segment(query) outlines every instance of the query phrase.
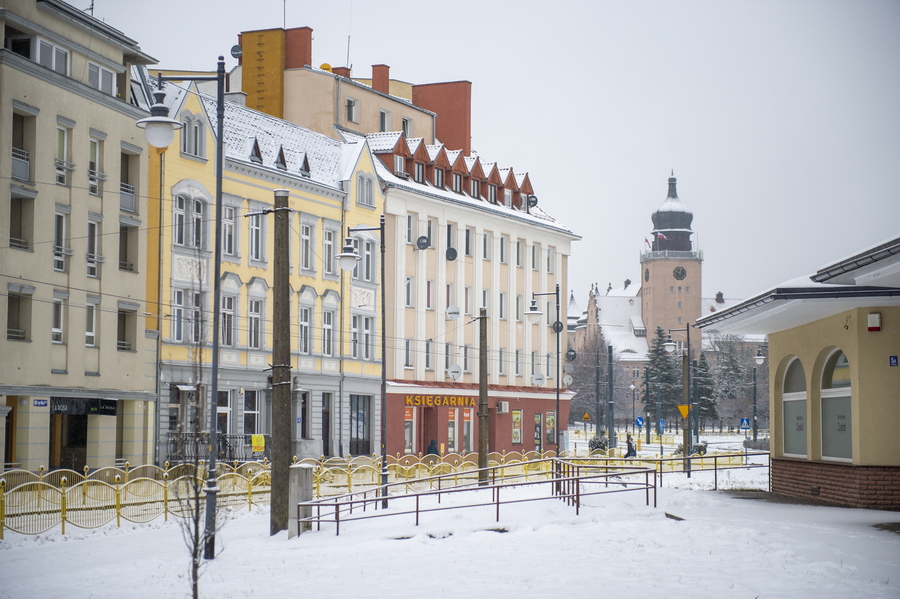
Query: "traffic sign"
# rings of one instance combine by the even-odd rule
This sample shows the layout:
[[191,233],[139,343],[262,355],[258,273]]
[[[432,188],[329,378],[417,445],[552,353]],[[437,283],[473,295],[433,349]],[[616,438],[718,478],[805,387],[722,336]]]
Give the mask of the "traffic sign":
[[689,405],[679,404],[681,405],[677,405],[677,407],[682,417],[683,418],[687,418],[689,409]]
[[644,425],[644,421],[643,417],[638,416],[635,421],[636,425],[636,426],[641,427]]
[[661,418],[659,422],[659,426],[661,430],[664,430],[665,428],[665,419]]
[[585,412],[582,419],[584,421],[590,421],[590,416],[588,412]]
[[740,421],[740,429],[743,430],[749,430],[750,428],[750,419],[748,418],[741,418]]

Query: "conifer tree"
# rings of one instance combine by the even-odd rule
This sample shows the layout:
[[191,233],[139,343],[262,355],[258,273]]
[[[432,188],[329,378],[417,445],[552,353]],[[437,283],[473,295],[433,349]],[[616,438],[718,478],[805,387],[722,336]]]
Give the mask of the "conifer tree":
[[658,389],[661,407],[661,417],[671,422],[680,417],[677,406],[681,401],[682,394],[680,365],[676,359],[666,351],[664,345],[667,339],[665,331],[662,327],[657,327],[656,332],[648,353],[649,360],[644,372],[644,382],[641,400],[645,404],[645,409],[651,413],[655,420],[655,414]]
[[705,428],[707,423],[714,422],[719,419],[716,400],[714,394],[714,384],[708,360],[705,352],[701,352],[697,367],[695,374],[696,379],[697,401],[701,428]]

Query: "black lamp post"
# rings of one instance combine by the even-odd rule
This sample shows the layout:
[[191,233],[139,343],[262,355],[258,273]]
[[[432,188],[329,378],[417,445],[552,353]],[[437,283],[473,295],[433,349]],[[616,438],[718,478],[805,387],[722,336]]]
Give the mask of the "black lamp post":
[[157,148],[166,148],[174,138],[174,131],[182,127],[181,122],[168,117],[168,109],[163,102],[165,94],[162,90],[164,81],[217,81],[217,131],[215,168],[216,198],[214,269],[213,336],[212,344],[209,435],[209,465],[207,478],[204,559],[215,559],[215,524],[218,492],[216,466],[217,440],[217,411],[219,348],[219,334],[221,273],[222,190],[224,155],[224,99],[225,79],[224,56],[219,56],[216,76],[193,77],[180,75],[167,77],[158,74],[158,91],[154,93],[156,102],[151,109],[151,117],[137,121],[136,125],[144,130],[148,143]]
[[558,457],[560,453],[560,441],[559,443],[561,422],[560,409],[560,378],[561,374],[560,357],[560,335],[563,329],[563,325],[560,319],[560,301],[559,284],[557,284],[553,292],[532,293],[532,303],[530,308],[525,313],[529,321],[533,324],[537,324],[543,314],[537,306],[536,299],[537,296],[555,296],[556,304],[556,321],[552,324],[552,329],[556,335],[556,417],[556,427],[555,436],[557,455]]
[[[753,440],[755,443],[758,439],[758,416],[757,393],[757,366],[754,366],[752,370],[753,372],[753,407],[752,422]],[[762,352],[762,346],[759,346],[757,354],[754,358],[756,365],[761,365],[764,364],[766,359]]]

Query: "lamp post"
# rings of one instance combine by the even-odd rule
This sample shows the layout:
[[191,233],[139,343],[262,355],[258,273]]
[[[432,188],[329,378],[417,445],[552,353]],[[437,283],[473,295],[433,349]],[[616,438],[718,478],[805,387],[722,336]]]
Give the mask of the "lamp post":
[[560,442],[559,444],[561,418],[560,417],[560,378],[561,374],[560,359],[560,335],[563,329],[562,323],[560,320],[560,301],[559,284],[557,284],[553,292],[532,293],[532,303],[530,308],[526,311],[526,315],[529,321],[533,324],[537,324],[543,314],[537,306],[536,296],[555,296],[556,304],[556,321],[552,324],[552,329],[556,335],[556,417],[556,425],[555,438],[558,457],[560,453]]
[[[683,454],[686,458],[690,453],[691,447],[690,412],[691,403],[690,400],[691,379],[690,366],[691,355],[690,334],[691,326],[689,323],[685,328],[677,329],[669,329],[669,336],[667,342],[663,344],[665,349],[668,353],[672,353],[676,349],[676,344],[671,337],[671,332],[686,332],[687,340],[686,348],[682,352],[682,375],[683,401],[688,407],[688,414],[683,426]],[[690,463],[686,461],[686,466]]]
[[636,386],[632,383],[629,388],[632,392],[632,420],[631,425],[632,429],[632,433],[634,433],[634,429],[636,424],[635,399],[635,394]]
[[[379,231],[380,237],[380,295],[381,305],[380,309],[381,327],[381,431],[380,437],[381,461],[382,508],[388,507],[388,477],[386,443],[386,327],[385,315],[386,313],[385,300],[385,217],[383,213],[380,218],[380,223],[378,227],[359,226],[348,229],[348,233],[371,231]],[[361,258],[355,250],[351,238],[347,236],[342,252],[336,256],[342,270],[351,272]]]
[[213,332],[211,374],[209,436],[209,464],[207,480],[204,544],[204,559],[215,559],[215,525],[218,492],[216,466],[217,438],[217,416],[216,412],[218,389],[220,296],[221,274],[222,189],[224,156],[224,100],[225,78],[224,57],[219,55],[216,76],[199,77],[179,76],[164,77],[158,73],[158,91],[154,93],[155,103],[151,108],[151,117],[137,121],[136,125],[144,130],[148,143],[157,148],[166,148],[174,138],[174,131],[183,127],[180,122],[168,117],[168,109],[163,102],[165,95],[162,88],[165,81],[217,81],[217,131],[215,168],[216,192],[214,271]]
[[[755,443],[758,439],[758,424],[757,391],[757,365],[752,368],[753,374],[753,407],[752,422],[753,440]],[[763,346],[759,346],[757,354],[754,358],[755,363],[760,366],[765,363],[766,358],[762,351]]]

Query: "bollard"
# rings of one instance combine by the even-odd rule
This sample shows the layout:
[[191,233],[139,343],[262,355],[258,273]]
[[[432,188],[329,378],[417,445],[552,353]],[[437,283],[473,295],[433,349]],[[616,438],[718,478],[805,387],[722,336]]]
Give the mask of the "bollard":
[[[311,506],[305,506],[298,508],[298,504],[311,501],[312,497],[314,466],[307,464],[297,464],[289,467],[289,512],[288,539],[293,538],[301,533],[311,529],[311,522],[307,521],[300,523],[299,517],[307,518],[311,516]],[[298,511],[303,511],[299,516]]]

